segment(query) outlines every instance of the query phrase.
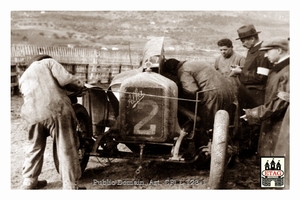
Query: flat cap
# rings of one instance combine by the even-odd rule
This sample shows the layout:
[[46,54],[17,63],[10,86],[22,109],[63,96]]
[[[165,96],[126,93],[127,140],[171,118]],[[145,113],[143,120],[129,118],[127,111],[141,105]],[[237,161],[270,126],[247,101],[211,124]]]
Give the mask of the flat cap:
[[261,47],[262,48],[258,49],[262,51],[271,49],[276,48],[281,48],[285,50],[288,50],[289,48],[289,40],[287,38],[281,37],[276,37],[274,38],[270,38],[272,39],[263,42]]

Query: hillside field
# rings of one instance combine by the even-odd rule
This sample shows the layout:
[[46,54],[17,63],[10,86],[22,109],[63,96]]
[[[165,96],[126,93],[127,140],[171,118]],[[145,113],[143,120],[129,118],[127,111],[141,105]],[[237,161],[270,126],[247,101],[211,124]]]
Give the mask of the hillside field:
[[257,30],[261,31],[260,36],[262,40],[266,39],[273,36],[280,36],[289,37],[290,25],[290,13],[286,11],[177,11],[70,11],[11,11],[11,44],[26,44],[52,46],[86,47],[103,48],[109,49],[114,48],[136,51],[141,51],[147,41],[153,37],[165,37],[165,51],[189,52],[208,51],[218,51],[216,43],[220,39],[226,37],[232,40],[234,45],[235,50],[243,52],[245,51],[237,37],[237,29],[243,25],[248,24],[254,24]]

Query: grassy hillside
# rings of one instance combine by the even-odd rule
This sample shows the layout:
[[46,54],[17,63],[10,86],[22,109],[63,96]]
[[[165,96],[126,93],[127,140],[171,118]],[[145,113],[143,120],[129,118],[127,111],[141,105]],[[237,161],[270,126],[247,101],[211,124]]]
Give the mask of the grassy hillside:
[[102,47],[110,48],[115,47],[121,49],[128,49],[130,44],[131,50],[140,51],[151,37],[161,36],[165,36],[165,49],[169,50],[173,49],[179,51],[217,50],[216,41],[224,37],[227,37],[233,40],[235,49],[241,51],[245,50],[237,39],[237,34],[236,30],[241,26],[245,24],[253,23],[258,31],[263,31],[260,35],[262,40],[266,39],[272,36],[282,36],[289,37],[289,12],[285,11],[188,11],[84,11],[48,11],[44,12],[36,11],[11,11],[11,44],[28,44],[52,46],[75,46],[101,48]]

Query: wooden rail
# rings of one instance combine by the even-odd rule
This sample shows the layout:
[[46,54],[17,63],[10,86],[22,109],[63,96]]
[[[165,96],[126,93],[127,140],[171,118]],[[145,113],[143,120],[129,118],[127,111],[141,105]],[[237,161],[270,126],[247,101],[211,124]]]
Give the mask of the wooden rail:
[[[59,62],[70,72],[85,82],[96,81],[103,83],[109,83],[116,74],[133,69],[138,68],[143,55],[133,52],[121,50],[116,51],[110,50],[101,50],[93,48],[75,48],[47,46],[26,45],[20,44],[11,44],[11,84],[12,94],[18,93],[18,79],[26,69],[28,61],[34,56],[40,54],[45,54],[49,55]],[[204,56],[195,52],[195,54],[178,54],[174,51],[172,56],[165,52],[167,58],[176,58],[180,60],[195,60],[204,59],[212,64],[215,56]]]
[[70,72],[85,82],[94,81],[98,81],[104,83],[108,83],[114,76],[122,71],[137,68],[139,65],[141,55],[134,52],[123,51],[121,50],[116,51],[110,50],[101,50],[90,48],[76,48],[60,47],[14,44],[11,47],[11,83],[12,93],[18,93],[18,79],[26,69],[27,64],[32,57],[39,54],[45,54],[49,55],[59,62]]
[[115,51],[111,50],[102,50],[91,48],[72,48],[64,47],[42,46],[30,45],[16,44],[12,44],[11,47],[11,63],[14,64],[20,63],[25,64],[34,56],[40,54],[46,54],[51,56],[59,62],[62,63],[85,64],[119,64],[134,65],[138,65],[140,60],[141,55],[136,53],[122,50]]

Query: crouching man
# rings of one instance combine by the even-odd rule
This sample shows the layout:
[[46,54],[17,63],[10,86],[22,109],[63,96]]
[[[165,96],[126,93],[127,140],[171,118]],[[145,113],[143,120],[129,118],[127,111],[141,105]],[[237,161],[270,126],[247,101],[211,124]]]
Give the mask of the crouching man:
[[[197,148],[203,145],[203,142],[208,141],[208,137],[206,131],[213,128],[215,114],[219,110],[225,110],[230,113],[234,110],[233,106],[238,107],[236,96],[232,84],[220,73],[207,63],[202,61],[187,61],[181,62],[175,59],[169,59],[165,61],[163,68],[163,74],[174,81],[179,86],[179,97],[182,98],[191,99],[195,100],[197,92],[201,92],[197,99],[201,100],[198,104],[198,109],[197,113],[201,120],[196,127],[199,131],[199,133],[195,134],[195,144]],[[195,111],[195,106],[192,102],[179,101],[179,104],[192,111]]]

